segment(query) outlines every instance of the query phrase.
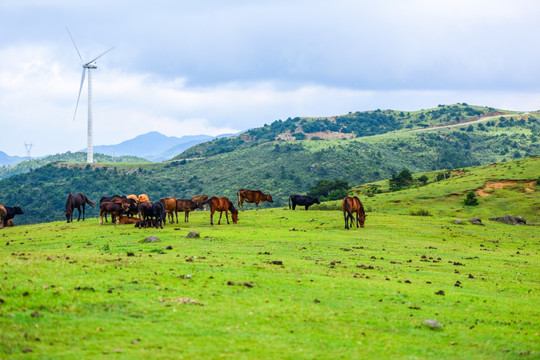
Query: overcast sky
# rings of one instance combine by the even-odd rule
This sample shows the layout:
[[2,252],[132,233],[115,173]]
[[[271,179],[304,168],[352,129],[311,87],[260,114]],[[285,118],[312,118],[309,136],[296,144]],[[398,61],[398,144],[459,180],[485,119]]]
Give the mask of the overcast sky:
[[373,0],[179,1],[125,1],[3,0],[0,4],[0,150],[12,155],[25,155],[24,142],[33,143],[32,155],[37,156],[85,149],[86,140],[88,88],[85,82],[75,121],[73,117],[82,74],[81,62],[66,30],[70,30],[84,59],[88,61],[114,46],[113,50],[97,60],[98,69],[93,71],[94,145],[115,144],[150,131],[158,131],[169,136],[204,134],[215,135],[239,131],[295,116],[326,116],[376,109],[416,110],[461,102],[513,110],[531,111],[540,109],[540,45],[540,0]]

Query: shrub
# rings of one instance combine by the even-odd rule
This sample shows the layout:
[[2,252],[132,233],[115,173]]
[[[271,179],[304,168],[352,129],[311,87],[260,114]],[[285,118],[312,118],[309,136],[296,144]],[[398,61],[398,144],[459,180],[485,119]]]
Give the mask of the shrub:
[[413,216],[432,216],[432,215],[428,210],[424,209],[420,209],[415,211],[411,209],[409,214]]
[[471,192],[467,193],[466,197],[464,200],[464,204],[468,206],[474,206],[478,205],[478,198],[477,200],[476,195],[473,191],[469,191]]

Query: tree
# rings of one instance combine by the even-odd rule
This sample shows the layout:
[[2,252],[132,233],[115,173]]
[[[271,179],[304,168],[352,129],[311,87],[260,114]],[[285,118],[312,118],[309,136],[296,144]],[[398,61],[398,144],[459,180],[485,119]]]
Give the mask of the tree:
[[419,177],[418,176],[418,181],[419,181],[423,184],[421,185],[426,185],[426,184],[428,180],[428,178],[425,174],[423,175]]
[[347,196],[350,187],[347,181],[341,180],[333,180],[335,181],[327,180],[319,180],[307,193],[309,196],[318,197],[323,201],[330,200],[336,200]]
[[478,200],[476,197],[476,193],[475,195],[474,191],[469,191],[471,192],[467,193],[466,197],[464,200],[464,204],[468,206],[474,206],[478,205]]
[[401,189],[409,184],[413,179],[412,175],[410,171],[406,169],[403,169],[397,176],[393,174],[391,179],[389,179],[389,187],[390,191],[396,191]]

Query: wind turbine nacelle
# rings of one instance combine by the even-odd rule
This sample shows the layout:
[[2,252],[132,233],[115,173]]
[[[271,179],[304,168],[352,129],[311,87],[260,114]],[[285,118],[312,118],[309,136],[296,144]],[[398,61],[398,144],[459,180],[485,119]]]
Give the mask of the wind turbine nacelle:
[[97,64],[94,62],[90,63],[85,66],[87,69],[97,69]]

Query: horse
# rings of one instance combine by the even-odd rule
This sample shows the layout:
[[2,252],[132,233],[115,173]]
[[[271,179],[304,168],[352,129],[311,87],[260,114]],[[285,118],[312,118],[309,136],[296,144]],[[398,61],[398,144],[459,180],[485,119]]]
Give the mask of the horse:
[[85,205],[87,204],[94,208],[95,204],[91,201],[85,195],[81,193],[73,194],[70,192],[67,199],[65,208],[65,212],[66,218],[68,223],[73,221],[73,215],[74,209],[78,209],[78,217],[77,221],[81,220],[80,219],[81,213],[81,208],[82,206],[83,222],[85,219]]
[[[349,219],[351,228],[352,227],[356,218],[356,224],[358,228],[359,224],[362,229],[364,226],[366,216],[363,205],[357,196],[352,197],[347,197],[343,198],[342,205],[345,223],[345,229],[349,229]],[[356,213],[356,217],[353,217],[353,213]]]
[[216,211],[220,211],[220,217],[218,221],[219,226],[223,211],[225,211],[227,222],[229,224],[228,212],[230,210],[233,223],[236,224],[238,221],[238,211],[233,204],[228,198],[224,197],[220,198],[221,197],[213,197],[207,200],[206,204],[209,204],[211,215],[211,225],[213,225],[213,216]]

